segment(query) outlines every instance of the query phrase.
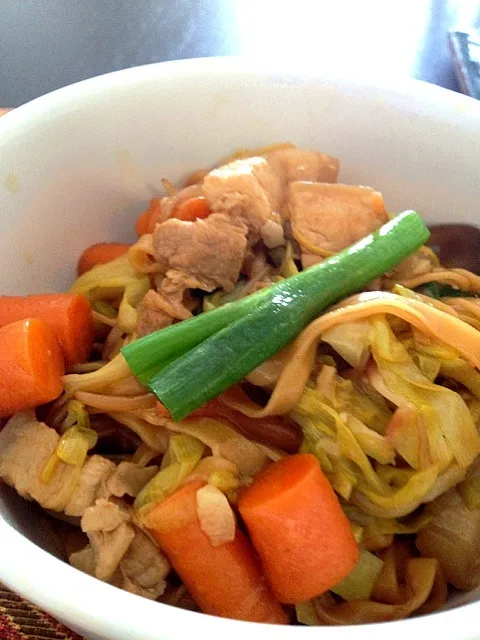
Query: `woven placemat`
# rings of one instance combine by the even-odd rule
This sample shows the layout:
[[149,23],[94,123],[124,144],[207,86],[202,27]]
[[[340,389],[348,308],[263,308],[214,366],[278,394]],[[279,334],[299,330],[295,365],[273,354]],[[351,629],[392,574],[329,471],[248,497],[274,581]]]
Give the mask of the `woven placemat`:
[[0,640],[82,640],[82,638],[27,601],[11,592],[0,584]]

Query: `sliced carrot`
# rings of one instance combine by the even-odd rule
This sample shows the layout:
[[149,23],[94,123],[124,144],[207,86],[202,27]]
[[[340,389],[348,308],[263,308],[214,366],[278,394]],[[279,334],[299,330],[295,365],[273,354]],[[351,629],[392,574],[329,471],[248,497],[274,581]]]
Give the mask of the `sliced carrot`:
[[209,538],[202,530],[197,514],[196,491],[205,484],[198,480],[189,484],[178,490],[171,496],[156,506],[147,516],[150,532],[167,556],[172,566],[178,574],[202,611],[218,616],[240,620],[286,624],[287,616],[279,604],[269,592],[250,544],[237,527],[236,535],[233,541],[214,548]]
[[79,259],[77,269],[79,275],[81,275],[87,271],[98,265],[107,263],[119,257],[127,252],[131,246],[129,243],[99,243],[91,246],[84,250]]
[[359,553],[350,523],[341,508],[328,479],[324,475],[315,457],[310,454],[295,454],[271,465],[261,472],[240,497],[239,510],[246,524],[255,548],[260,556],[267,579],[275,596],[283,603],[299,603],[319,595],[334,586],[349,574],[357,562]]
[[149,209],[147,209],[137,218],[135,226],[136,233],[140,237],[145,234],[149,233],[148,228],[149,230],[149,222],[151,213]]
[[[172,214],[173,217],[183,221],[194,221],[199,218],[203,219],[209,216],[211,211],[206,200],[203,196],[199,196],[187,200],[176,206]],[[153,233],[156,225],[161,219],[162,215],[162,198],[152,198],[148,207],[139,217],[136,222],[136,231],[139,236],[149,233]]]
[[211,211],[205,197],[200,196],[189,199],[179,204],[175,209],[172,216],[180,220],[193,222],[197,219],[202,219],[206,218],[210,215]]
[[161,206],[163,198],[152,198],[150,201],[149,207],[140,215],[136,222],[136,231],[139,237],[148,233],[153,233],[155,226],[161,217],[162,213],[162,208]]
[[0,353],[0,417],[5,417],[19,411],[31,408],[52,401],[62,393],[63,389],[61,377],[64,373],[64,361],[58,344],[53,331],[46,323],[37,319],[19,320],[0,328],[0,344],[2,345]]
[[93,329],[93,321],[90,307],[86,298],[79,294],[45,294],[26,296],[0,296],[0,328],[12,322],[29,318],[38,318],[48,324],[54,332],[67,364],[70,365],[87,361],[92,346],[94,334]]

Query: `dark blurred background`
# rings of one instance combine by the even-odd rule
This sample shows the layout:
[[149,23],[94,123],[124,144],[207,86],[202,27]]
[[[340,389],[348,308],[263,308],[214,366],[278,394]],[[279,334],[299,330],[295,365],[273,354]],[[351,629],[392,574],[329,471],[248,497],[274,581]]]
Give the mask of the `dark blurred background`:
[[458,91],[458,86],[448,48],[447,35],[449,29],[474,22],[479,6],[479,1],[426,0],[163,0],[0,0],[0,106],[15,106],[57,88],[88,77],[119,69],[158,61],[205,56],[238,55],[284,62],[298,62],[306,67],[340,66],[399,77],[411,76]]

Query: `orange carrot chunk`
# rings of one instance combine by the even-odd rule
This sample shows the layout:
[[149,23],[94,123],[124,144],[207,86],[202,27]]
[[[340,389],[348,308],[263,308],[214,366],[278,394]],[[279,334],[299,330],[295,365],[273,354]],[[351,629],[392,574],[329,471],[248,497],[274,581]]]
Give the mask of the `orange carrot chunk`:
[[98,265],[107,263],[119,257],[127,252],[131,245],[127,243],[99,243],[91,246],[84,250],[80,257],[77,267],[78,275],[81,275]]
[[197,219],[204,219],[210,215],[211,211],[205,197],[199,196],[187,200],[178,205],[174,211],[173,217],[183,221],[189,221],[193,222]]
[[260,556],[267,579],[275,596],[283,603],[296,603],[306,601],[330,589],[349,574],[358,560],[359,551],[349,521],[343,512],[328,480],[324,475],[315,457],[310,454],[296,454],[273,464],[260,473],[240,497],[239,510],[246,524],[254,546]]
[[56,336],[67,365],[83,362],[87,360],[92,347],[94,334],[92,314],[87,299],[79,294],[61,293],[63,294],[45,294],[26,296],[0,296],[0,328],[12,322],[29,318],[38,318],[50,326]]
[[138,218],[136,222],[136,231],[139,237],[145,234],[153,232],[162,215],[162,206],[161,206],[163,198],[152,198],[150,201],[149,206]]
[[61,377],[64,373],[64,364],[62,355],[53,331],[46,323],[37,319],[19,320],[0,328],[0,343],[2,347],[0,353],[0,417],[6,417],[19,411],[31,408],[54,400],[62,393],[63,388]]
[[150,532],[167,556],[172,566],[178,574],[202,611],[213,615],[240,620],[284,624],[288,622],[286,614],[268,590],[257,560],[247,538],[237,529],[234,541],[214,547],[209,538],[202,530],[197,514],[196,492],[204,483],[198,480],[181,488],[164,501],[158,504],[147,516]]
[[137,218],[135,226],[136,233],[140,237],[145,234],[149,233],[148,228],[149,230],[149,221],[151,212],[148,208]]
[[[172,213],[172,217],[184,221],[194,221],[199,218],[203,219],[209,216],[211,211],[206,200],[203,196],[199,196],[187,200],[177,205]],[[149,233],[153,233],[156,225],[162,218],[162,198],[152,198],[148,207],[138,218],[136,222],[136,231],[139,236]]]

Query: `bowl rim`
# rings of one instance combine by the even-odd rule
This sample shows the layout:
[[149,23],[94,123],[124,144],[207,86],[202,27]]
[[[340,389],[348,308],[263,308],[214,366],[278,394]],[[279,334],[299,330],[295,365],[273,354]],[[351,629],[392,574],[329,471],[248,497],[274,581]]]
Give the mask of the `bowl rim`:
[[[73,629],[81,630],[87,628],[91,633],[116,639],[120,629],[123,637],[141,640],[178,640],[193,632],[201,636],[244,638],[246,633],[254,640],[294,640],[299,637],[296,626],[282,627],[229,620],[185,610],[151,601],[123,591],[80,572],[29,541],[0,515],[0,537],[4,551],[0,565],[0,578],[5,585],[47,611]],[[39,97],[15,109],[0,119],[0,148],[11,145],[26,125],[33,127],[41,126],[43,120],[57,115],[81,102],[126,86],[140,84],[159,77],[171,76],[181,82],[197,82],[204,76],[218,81],[227,74],[246,77],[265,86],[272,81],[324,83],[333,84],[344,92],[361,88],[379,92],[399,100],[415,100],[426,109],[435,105],[436,117],[462,114],[472,126],[480,122],[480,103],[469,97],[414,79],[395,79],[353,76],[339,71],[300,69],[297,65],[277,67],[274,63],[230,57],[226,58],[205,58],[157,63],[113,72],[76,83]],[[422,617],[393,622],[373,624],[323,628],[321,633],[328,639],[354,640],[383,640],[386,630],[392,640],[403,638],[409,633],[435,632],[440,638],[455,628],[462,639],[475,637],[479,631],[478,616],[480,604],[476,602]],[[305,627],[302,632],[312,638],[319,630]],[[46,577],[56,585],[62,585],[62,589],[48,587]],[[159,618],[161,625],[154,625]]]

